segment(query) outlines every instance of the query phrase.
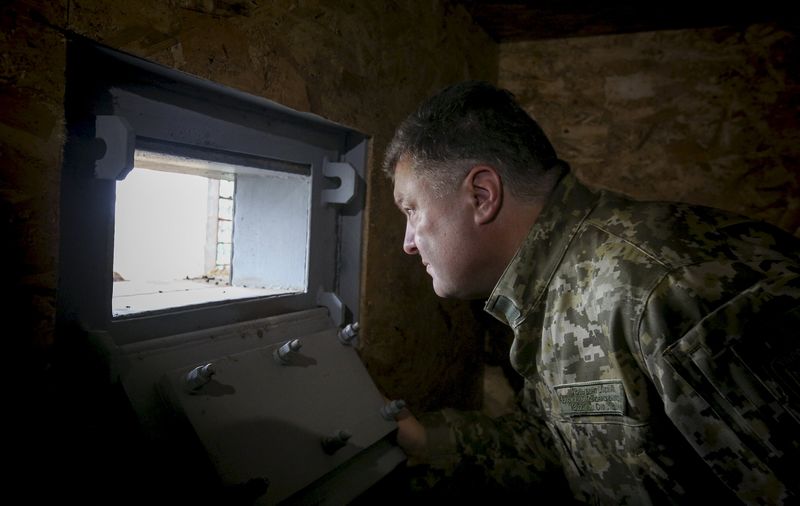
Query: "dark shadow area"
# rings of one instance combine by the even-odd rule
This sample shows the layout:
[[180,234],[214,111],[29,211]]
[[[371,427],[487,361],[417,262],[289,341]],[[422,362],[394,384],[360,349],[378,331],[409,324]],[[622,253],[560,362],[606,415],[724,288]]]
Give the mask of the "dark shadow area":
[[226,504],[241,505],[250,504],[267,490],[267,480],[254,480],[228,487],[221,483],[203,450],[192,439],[191,427],[181,427],[183,422],[177,417],[167,419],[164,413],[153,413],[169,425],[169,432],[155,438],[144,432],[121,384],[111,378],[105,357],[83,331],[70,324],[58,329],[56,342],[40,375],[19,390],[8,407],[7,418],[10,422],[10,437],[5,478],[11,485],[6,494],[22,504],[140,505],[145,504]]
[[474,462],[464,460],[453,471],[446,474],[440,470],[421,465],[415,466],[400,465],[391,473],[351,503],[356,506],[429,504],[530,504],[535,503],[568,506],[580,504],[574,501],[570,495],[565,480],[558,477],[546,487],[521,484],[513,488],[505,487],[487,478],[485,468]]

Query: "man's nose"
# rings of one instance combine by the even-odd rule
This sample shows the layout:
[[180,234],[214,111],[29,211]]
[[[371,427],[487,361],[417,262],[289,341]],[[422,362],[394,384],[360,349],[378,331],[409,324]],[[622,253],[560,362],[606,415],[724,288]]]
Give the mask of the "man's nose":
[[407,223],[403,245],[404,252],[410,255],[414,255],[418,253],[417,247],[415,243],[415,238],[414,231],[410,224]]

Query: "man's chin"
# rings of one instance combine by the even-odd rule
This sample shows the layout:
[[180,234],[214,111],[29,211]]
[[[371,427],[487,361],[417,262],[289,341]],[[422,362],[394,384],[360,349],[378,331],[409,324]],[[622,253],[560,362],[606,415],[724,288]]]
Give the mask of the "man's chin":
[[434,293],[441,298],[456,298],[450,291],[445,288],[448,288],[444,286],[434,278],[432,281]]
[[433,290],[438,297],[448,299],[469,300],[486,299],[489,294],[477,293],[473,293],[463,289],[463,288],[459,290],[458,287],[448,286],[442,284],[435,279],[433,279]]
[[470,298],[465,296],[461,292],[454,287],[450,286],[444,286],[440,283],[438,283],[434,278],[433,285],[433,289],[437,296],[441,298],[450,299],[465,299]]

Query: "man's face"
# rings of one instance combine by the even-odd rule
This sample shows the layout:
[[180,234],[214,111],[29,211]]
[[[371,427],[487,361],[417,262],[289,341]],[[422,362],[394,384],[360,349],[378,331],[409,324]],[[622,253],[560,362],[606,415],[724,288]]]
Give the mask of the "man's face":
[[403,249],[407,254],[420,256],[422,262],[432,279],[435,293],[441,297],[470,298],[480,296],[472,285],[474,281],[474,269],[478,267],[476,241],[471,241],[474,231],[471,206],[463,188],[456,189],[443,196],[436,196],[427,178],[413,172],[408,163],[402,158],[395,169],[394,198],[397,205],[407,218]]

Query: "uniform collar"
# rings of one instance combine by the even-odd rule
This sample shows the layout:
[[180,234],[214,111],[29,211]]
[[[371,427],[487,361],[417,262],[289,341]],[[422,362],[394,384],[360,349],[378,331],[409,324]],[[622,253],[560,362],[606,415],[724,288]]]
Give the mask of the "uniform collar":
[[592,209],[596,206],[599,196],[578,181],[572,173],[568,173],[558,183],[524,241],[494,288],[485,305],[484,309],[496,318],[514,328],[525,319],[529,311],[539,304],[547,287],[569,244]]

